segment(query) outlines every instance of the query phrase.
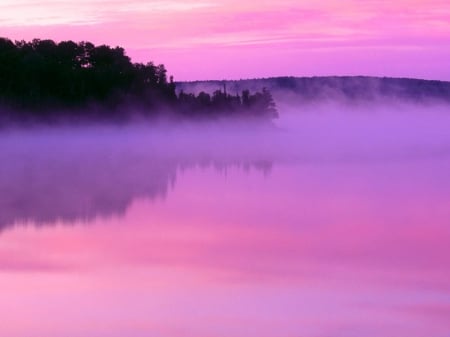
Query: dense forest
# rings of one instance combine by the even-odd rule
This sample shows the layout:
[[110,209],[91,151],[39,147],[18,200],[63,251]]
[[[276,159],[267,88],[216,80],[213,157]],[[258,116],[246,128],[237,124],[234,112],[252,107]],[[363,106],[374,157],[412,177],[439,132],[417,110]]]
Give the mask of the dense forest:
[[187,116],[207,117],[236,115],[254,116],[269,119],[277,117],[277,110],[271,94],[267,89],[253,93],[247,90],[232,95],[222,88],[223,83],[211,94],[202,91],[196,95],[177,91],[172,77],[168,78],[164,65],[133,63],[121,47],[112,47],[105,45],[96,46],[89,42],[76,43],[72,41],[55,42],[51,40],[13,41],[0,37],[0,114],[22,118],[30,116],[38,119],[59,116],[83,117],[94,114],[105,118],[126,116],[131,111],[149,116],[156,115],[162,112]]

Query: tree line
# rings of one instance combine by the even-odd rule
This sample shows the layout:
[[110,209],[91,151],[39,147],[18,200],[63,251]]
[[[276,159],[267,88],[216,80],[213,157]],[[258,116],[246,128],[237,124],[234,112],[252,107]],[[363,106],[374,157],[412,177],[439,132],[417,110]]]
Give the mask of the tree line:
[[275,103],[269,91],[265,89],[252,95],[247,89],[240,94],[230,95],[224,90],[217,90],[211,95],[203,91],[196,95],[177,91],[172,77],[168,78],[165,66],[152,63],[133,63],[123,48],[104,45],[96,46],[89,42],[62,41],[58,43],[51,40],[13,41],[6,38],[0,38],[0,107],[6,108],[14,114],[30,114],[36,117],[55,114],[86,114],[93,111],[108,116],[115,114],[126,114],[127,108],[132,107],[146,115],[150,115],[169,110],[178,114],[201,116],[236,114],[244,114],[272,119],[277,115]]
[[230,114],[239,115],[270,118],[277,118],[278,116],[276,105],[270,92],[264,87],[262,91],[251,94],[249,90],[243,90],[241,96],[237,93],[234,95],[228,94],[225,86],[223,91],[217,90],[211,95],[203,91],[196,95],[190,93],[188,94],[180,91],[178,98],[180,105],[185,113],[201,114],[214,114],[218,115],[226,113]]

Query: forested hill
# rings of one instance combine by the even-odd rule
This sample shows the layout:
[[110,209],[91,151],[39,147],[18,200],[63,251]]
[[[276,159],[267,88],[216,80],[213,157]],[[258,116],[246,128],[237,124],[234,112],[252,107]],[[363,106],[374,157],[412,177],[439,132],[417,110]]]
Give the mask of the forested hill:
[[[229,92],[238,92],[245,88],[252,90],[258,90],[264,87],[271,91],[277,102],[288,101],[292,103],[304,103],[330,101],[344,101],[369,102],[379,100],[387,101],[394,100],[417,102],[438,102],[450,104],[450,82],[417,79],[355,76],[345,76],[341,77],[280,77],[231,81],[226,81]],[[196,92],[222,86],[225,81],[196,81],[177,83],[177,88],[187,91]]]
[[123,48],[104,45],[97,46],[89,42],[55,41],[50,40],[14,41],[0,37],[0,122],[11,120],[51,120],[68,117],[78,119],[94,118],[124,120],[132,115],[157,116],[164,114],[192,118],[211,118],[235,116],[270,120],[278,116],[275,102],[295,104],[330,101],[353,101],[370,102],[380,99],[384,101],[443,102],[450,104],[450,82],[414,79],[362,77],[316,77],[306,78],[284,77],[230,81],[175,82],[173,78],[168,76],[165,66],[152,63],[132,63]]
[[89,42],[78,42],[68,41],[56,42],[51,40],[13,41],[0,37],[0,120],[17,119],[51,120],[59,117],[84,118],[99,117],[103,119],[126,118],[137,113],[147,116],[166,114],[188,117],[209,118],[235,116],[246,116],[254,118],[271,119],[277,116],[276,107],[270,92],[264,88],[255,93],[243,88],[241,92],[230,94],[225,88],[195,95],[188,92],[177,92],[173,78],[167,76],[167,71],[164,65],[156,65],[151,62],[145,64],[132,62],[123,48],[104,45],[96,46]]

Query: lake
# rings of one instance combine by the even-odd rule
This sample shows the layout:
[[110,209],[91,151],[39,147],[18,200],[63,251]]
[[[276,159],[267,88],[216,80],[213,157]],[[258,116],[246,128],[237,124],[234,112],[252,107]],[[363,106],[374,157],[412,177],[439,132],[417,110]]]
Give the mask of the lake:
[[191,337],[368,336],[449,337],[450,329],[450,115],[445,109],[426,107],[364,108],[320,107],[298,112],[285,110],[274,126],[225,123],[169,126],[114,126],[66,127],[2,130],[0,139],[0,335],[12,337],[45,336],[79,337],[160,336]]

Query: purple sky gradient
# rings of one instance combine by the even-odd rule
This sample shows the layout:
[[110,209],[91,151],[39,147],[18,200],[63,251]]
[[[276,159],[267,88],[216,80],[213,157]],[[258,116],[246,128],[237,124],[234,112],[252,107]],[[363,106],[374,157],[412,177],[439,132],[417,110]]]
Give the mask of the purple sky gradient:
[[57,40],[89,40],[93,42],[124,46],[134,61],[164,63],[177,80],[212,79],[232,79],[286,75],[303,76],[326,75],[364,75],[387,76],[450,80],[450,69],[447,64],[450,57],[450,2],[438,0],[404,0],[394,1],[374,0],[368,1],[346,0],[303,1],[291,0],[247,2],[234,0],[206,0],[202,1],[184,0],[158,1],[126,0],[86,0],[72,1],[2,0],[0,4],[0,35],[15,39],[49,38]]

